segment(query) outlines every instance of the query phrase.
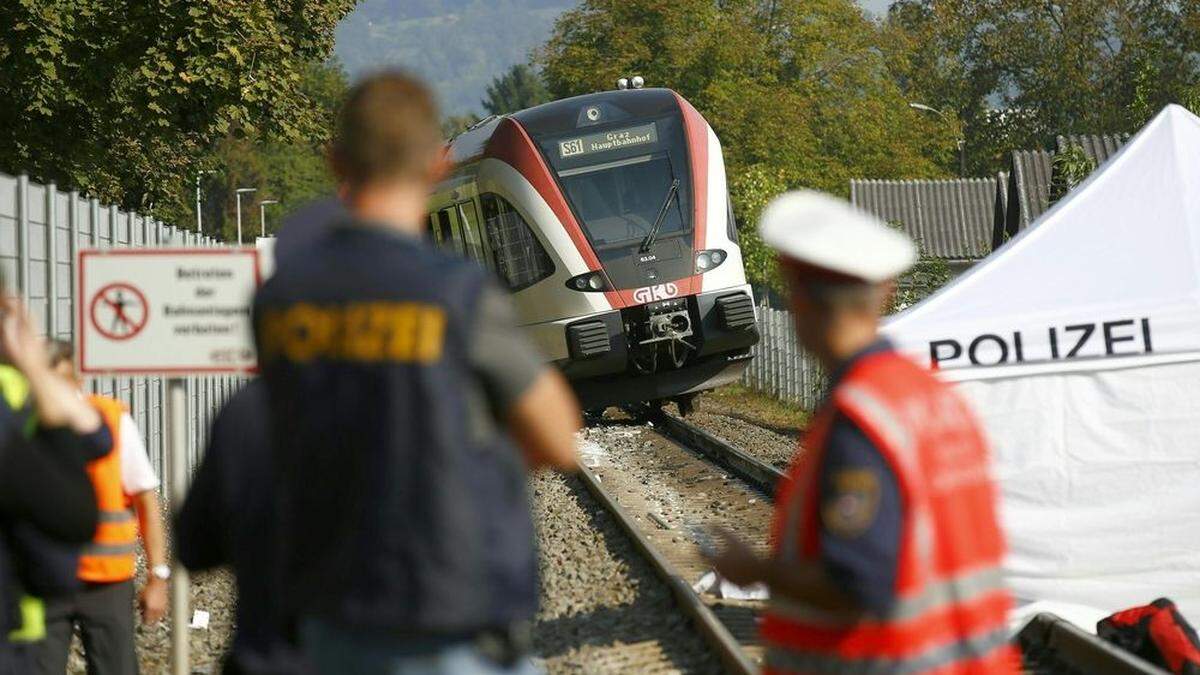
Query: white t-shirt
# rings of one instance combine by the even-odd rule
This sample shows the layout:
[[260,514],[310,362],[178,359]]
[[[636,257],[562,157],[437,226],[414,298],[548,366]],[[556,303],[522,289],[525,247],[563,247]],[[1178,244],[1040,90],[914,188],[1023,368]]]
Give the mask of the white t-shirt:
[[120,444],[119,448],[122,484],[125,494],[132,496],[158,488],[160,483],[153,469],[145,445],[135,422],[129,413],[123,413],[120,422]]

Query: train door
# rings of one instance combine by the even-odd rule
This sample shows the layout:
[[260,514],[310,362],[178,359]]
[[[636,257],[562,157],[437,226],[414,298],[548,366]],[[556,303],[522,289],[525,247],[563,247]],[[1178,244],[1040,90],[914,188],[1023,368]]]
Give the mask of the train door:
[[439,210],[436,214],[436,225],[434,229],[437,241],[441,247],[447,250],[456,252],[460,255],[464,253],[461,239],[457,234],[453,207]]
[[457,203],[455,208],[462,237],[465,247],[464,254],[477,262],[482,266],[488,267],[487,254],[483,239],[478,212],[474,200],[469,200]]

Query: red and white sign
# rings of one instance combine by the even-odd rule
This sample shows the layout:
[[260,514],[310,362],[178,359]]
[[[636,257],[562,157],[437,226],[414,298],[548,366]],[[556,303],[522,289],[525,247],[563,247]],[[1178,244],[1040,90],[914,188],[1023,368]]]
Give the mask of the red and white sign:
[[253,370],[256,366],[250,312],[254,292],[260,281],[257,251],[253,249],[168,249],[84,250],[79,253],[79,296],[78,312],[80,372],[87,374],[144,374],[239,373]]

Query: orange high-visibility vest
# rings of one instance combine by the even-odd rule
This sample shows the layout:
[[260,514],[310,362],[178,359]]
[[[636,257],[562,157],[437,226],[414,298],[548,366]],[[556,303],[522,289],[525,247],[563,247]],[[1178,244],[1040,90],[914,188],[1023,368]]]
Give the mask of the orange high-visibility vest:
[[865,356],[848,371],[816,418],[803,446],[808,450],[793,464],[777,498],[772,544],[775,557],[799,562],[820,562],[820,499],[818,483],[830,428],[838,415],[844,415],[872,440],[896,475],[902,499],[902,527],[892,607],[885,616],[828,611],[783,598],[774,599],[761,628],[768,649],[766,673],[932,673],[952,675],[1017,672],[1016,652],[1007,641],[1006,616],[1012,601],[1003,583],[1001,565],[1006,546],[998,522],[986,443],[968,408],[950,388],[904,357],[889,351]]
[[99,523],[93,541],[84,547],[80,560],[78,576],[81,580],[100,583],[122,582],[135,577],[135,549],[138,537],[137,519],[130,499],[125,493],[121,478],[120,449],[120,436],[121,418],[127,408],[120,401],[97,395],[89,395],[88,400],[100,413],[112,436],[113,448],[104,456],[88,463],[87,471],[94,488],[99,509]]

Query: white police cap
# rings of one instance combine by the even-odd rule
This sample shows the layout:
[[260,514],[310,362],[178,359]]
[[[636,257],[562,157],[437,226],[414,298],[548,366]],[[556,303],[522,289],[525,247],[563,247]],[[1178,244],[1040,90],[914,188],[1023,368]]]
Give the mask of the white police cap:
[[845,201],[820,192],[801,190],[786,193],[772,200],[763,211],[759,223],[760,238],[782,256],[804,267],[826,272],[835,277],[845,277],[875,283],[895,278],[917,261],[917,248],[910,238],[874,217],[857,210]]

